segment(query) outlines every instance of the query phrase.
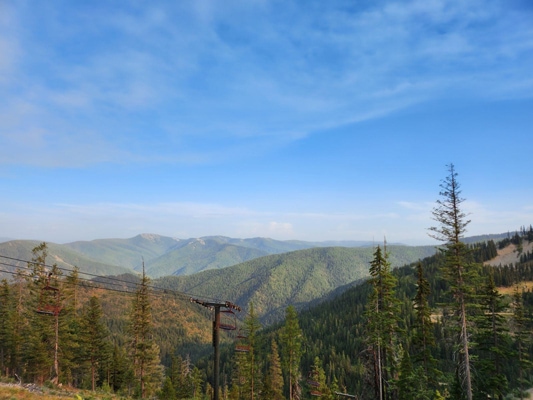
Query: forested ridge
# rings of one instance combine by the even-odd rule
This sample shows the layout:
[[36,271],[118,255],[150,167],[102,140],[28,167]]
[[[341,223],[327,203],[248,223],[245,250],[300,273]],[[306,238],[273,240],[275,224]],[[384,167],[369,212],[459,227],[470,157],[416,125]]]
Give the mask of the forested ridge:
[[[391,259],[396,248],[383,243],[369,250],[366,278],[333,298],[299,309],[290,304],[285,308],[280,321],[268,326],[260,313],[263,305],[252,297],[239,321],[232,311],[223,316],[220,399],[337,399],[346,396],[361,399],[457,399],[520,398],[533,384],[532,362],[533,358],[533,227],[525,227],[499,241],[490,240],[467,244],[458,239],[468,223],[460,209],[460,197],[452,167],[448,183],[456,195],[444,198],[433,212],[439,224],[432,231],[444,236],[445,244],[433,255],[397,268],[392,267]],[[110,278],[82,279],[77,269],[68,272],[47,261],[48,249],[46,242],[33,247],[31,262],[14,272],[12,281],[3,280],[0,289],[0,374],[7,380],[99,390],[129,398],[208,399],[213,398],[212,310],[194,304],[172,284],[174,280],[151,282],[143,270],[141,276],[126,275]],[[299,256],[304,254],[329,266],[339,260],[343,272],[354,262],[347,249],[308,249],[277,259],[294,263],[291,273],[308,270]],[[499,252],[513,251],[515,263],[493,265]],[[230,282],[261,258],[236,268]],[[442,206],[455,206],[453,213],[441,214]],[[295,277],[285,276],[279,282],[299,281]],[[215,277],[219,271],[203,273]]]
[[[307,398],[312,388],[307,383],[307,376],[316,370],[323,374],[323,398],[329,390],[357,395],[361,398],[372,398],[368,369],[368,345],[366,341],[367,305],[373,289],[368,281],[346,291],[334,299],[302,311],[295,317],[301,330],[301,358],[298,371],[303,398]],[[87,388],[91,387],[90,361],[83,347],[88,340],[77,324],[87,326],[83,319],[89,317],[88,310],[100,308],[106,331],[105,339],[107,354],[99,361],[95,381],[97,387],[107,387],[125,395],[134,396],[136,390],[133,379],[129,357],[132,295],[94,288],[83,283],[71,290],[65,284],[60,337],[59,382]],[[160,384],[164,381],[163,376],[174,371],[174,381],[189,388],[181,390],[182,396],[189,396],[194,387],[200,399],[209,392],[212,370],[209,311],[193,307],[185,299],[151,294],[152,333],[162,359],[157,361]],[[447,328],[451,315],[441,316],[449,300],[448,286],[439,271],[445,257],[439,253],[419,261],[390,271],[396,280],[395,295],[399,302],[402,349],[409,350],[416,331],[416,313],[412,301],[416,297],[419,265],[429,286],[427,298],[432,314],[432,333],[436,342],[430,353],[435,361],[435,369],[442,373],[438,386],[443,394],[450,394],[454,384],[454,346]],[[53,363],[51,348],[44,349],[40,360],[47,368],[39,368],[35,358],[35,349],[29,341],[37,340],[36,331],[44,328],[39,323],[52,322],[53,317],[37,314],[33,308],[38,307],[39,297],[33,282],[14,281],[10,284],[3,282],[1,295],[2,335],[1,363],[3,376],[17,376],[26,381],[44,382],[54,378],[50,373]],[[480,266],[481,282],[492,276],[495,287],[517,289],[522,305],[526,332],[531,332],[533,316],[533,294],[530,288],[522,289],[525,283],[533,281],[533,256],[530,250],[519,253],[517,262],[510,265]],[[253,343],[258,373],[256,390],[260,392],[271,364],[273,342],[281,359],[282,338],[287,319],[275,325],[262,327],[255,313],[252,318],[257,333]],[[508,393],[531,380],[531,368],[518,366],[516,333],[509,329],[506,338],[508,349],[501,366]],[[469,245],[471,260],[480,264],[495,257],[497,250],[505,246],[526,247],[532,241],[530,229],[498,242],[490,241]],[[238,357],[248,354],[235,351],[235,346],[249,347],[249,334],[243,340],[230,331],[222,355],[222,372],[225,393],[230,394]],[[515,295],[511,293],[501,298],[501,312],[509,328],[513,327]],[[525,360],[533,358],[533,348],[527,336],[522,356]],[[478,345],[471,350],[478,364],[483,358],[482,348]],[[19,337],[10,337],[10,331],[18,322],[21,329]],[[44,330],[39,337],[51,343],[52,332]],[[248,313],[243,323],[238,323],[242,331],[246,330],[251,318]],[[77,303],[78,317],[73,316],[73,302]],[[16,301],[22,290],[24,300],[20,305]],[[25,307],[15,313],[8,307]],[[280,372],[286,377],[286,372],[280,360]],[[76,276],[62,276],[66,283]],[[282,386],[286,397],[288,389],[286,381]],[[245,398],[234,393],[231,398]],[[138,282],[138,278],[132,276],[130,280]],[[11,345],[19,348],[14,353]],[[520,367],[524,371],[520,379]]]
[[[328,295],[334,290],[345,285],[368,276],[368,264],[372,257],[372,248],[353,248],[332,247],[328,248],[313,248],[257,258],[222,270],[215,269],[188,276],[172,276],[153,281],[159,286],[182,292],[193,292],[198,296],[212,297],[215,292],[219,298],[232,300],[247,310],[249,304],[253,303],[256,311],[261,322],[266,324],[278,321],[283,318],[285,308],[290,304],[299,309]],[[391,246],[391,262],[396,266],[404,265],[407,260],[415,260],[435,253],[435,248],[430,246],[409,247],[405,246]]]
[[[319,357],[330,383],[335,380],[349,392],[368,396],[369,377],[365,364],[365,354],[367,346],[365,339],[366,325],[365,310],[372,288],[369,282],[365,282],[359,286],[351,289],[332,301],[324,303],[300,314],[300,322],[309,348],[303,358],[303,370],[310,370],[315,357]],[[413,337],[416,332],[416,310],[412,305],[417,293],[417,266],[421,266],[429,285],[427,300],[432,313],[433,324],[432,329],[436,341],[431,353],[436,362],[435,368],[443,372],[441,389],[450,391],[454,381],[455,368],[453,362],[455,350],[446,325],[450,323],[451,315],[446,314],[449,301],[448,286],[439,272],[444,256],[440,253],[415,263],[393,270],[392,274],[397,278],[396,296],[399,301],[401,316],[398,320],[404,348],[410,349]],[[493,276],[495,287],[516,289],[520,294],[529,333],[533,328],[533,291],[529,285],[524,291],[521,283],[533,281],[533,263],[531,260],[510,265],[498,266],[485,266],[481,269],[480,280],[482,282]],[[520,386],[517,373],[516,342],[513,343],[513,332],[510,328],[506,337],[508,347],[502,355],[505,359],[502,372],[508,382],[508,393]],[[490,242],[472,246],[472,258],[481,261],[490,260],[496,251],[494,242]],[[501,306],[500,314],[506,317],[505,322],[508,328],[513,325],[512,316],[514,308],[513,295],[500,298]],[[471,351],[481,359],[485,356],[481,350],[481,342]],[[528,341],[527,348],[528,359],[533,359],[533,348]],[[481,301],[486,294],[481,291],[486,288],[480,284],[478,296]],[[478,380],[481,384],[487,380],[487,376],[478,375]],[[483,311],[476,309],[471,312],[480,316],[485,315]],[[530,253],[521,255],[521,260],[527,257],[532,257]],[[529,383],[533,377],[529,368],[528,377]]]

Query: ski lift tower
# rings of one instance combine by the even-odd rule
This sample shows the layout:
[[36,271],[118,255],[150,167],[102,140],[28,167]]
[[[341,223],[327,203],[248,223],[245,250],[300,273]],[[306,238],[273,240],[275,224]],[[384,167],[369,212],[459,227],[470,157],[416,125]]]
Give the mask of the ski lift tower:
[[228,330],[236,330],[236,324],[221,323],[221,313],[229,313],[233,314],[233,310],[241,312],[241,308],[235,304],[228,301],[224,302],[212,302],[191,298],[190,301],[201,305],[207,308],[215,311],[215,317],[213,323],[213,336],[214,358],[214,400],[219,400],[219,377],[220,371],[219,334],[219,329]]

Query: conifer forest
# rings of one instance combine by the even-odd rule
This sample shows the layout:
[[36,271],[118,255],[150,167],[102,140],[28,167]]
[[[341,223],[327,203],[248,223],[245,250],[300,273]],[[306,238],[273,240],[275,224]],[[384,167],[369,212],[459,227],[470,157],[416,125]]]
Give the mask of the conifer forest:
[[[283,318],[268,324],[262,321],[254,304],[239,304],[245,311],[240,313],[232,303],[221,303],[217,319],[212,306],[200,300],[193,301],[170,288],[161,289],[143,272],[136,276],[82,278],[77,269],[65,270],[50,262],[48,244],[42,243],[33,248],[31,258],[0,284],[0,373],[2,383],[27,384],[84,389],[98,398],[269,400],[324,399],[433,400],[527,399],[533,384],[533,250],[533,228],[524,226],[500,240],[489,239],[466,243],[464,239],[470,222],[464,210],[460,184],[454,166],[450,164],[432,213],[433,226],[428,227],[429,235],[440,243],[434,255],[397,268],[390,267],[390,249],[385,242],[374,246],[367,278],[351,284],[334,296],[304,307],[294,303],[283,310]],[[517,256],[517,263],[494,265],[488,264],[502,249],[511,249]],[[219,343],[219,364],[213,354],[214,339]],[[4,256],[2,265],[11,262]],[[238,298],[223,300],[238,303]],[[172,327],[179,320],[179,330]]]

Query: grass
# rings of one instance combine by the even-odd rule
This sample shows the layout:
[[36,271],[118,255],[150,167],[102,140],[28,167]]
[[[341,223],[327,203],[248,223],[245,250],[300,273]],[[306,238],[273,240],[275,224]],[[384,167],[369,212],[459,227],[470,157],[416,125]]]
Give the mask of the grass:
[[[514,286],[506,287],[499,287],[497,288],[499,293],[503,295],[513,295],[516,289],[517,285],[512,285]],[[518,284],[519,291],[520,290],[533,290],[533,281],[523,281]]]
[[16,385],[0,383],[0,400],[29,400],[33,399],[46,400],[65,400],[69,399],[82,400],[115,400],[124,399],[126,398],[112,394],[86,391],[82,391],[74,389],[52,389],[44,387],[37,387],[38,391],[31,391],[26,388]]

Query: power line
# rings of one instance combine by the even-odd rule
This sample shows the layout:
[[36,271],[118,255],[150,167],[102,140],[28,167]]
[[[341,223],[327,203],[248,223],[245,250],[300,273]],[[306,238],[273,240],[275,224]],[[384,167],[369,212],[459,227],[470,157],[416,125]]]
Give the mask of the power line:
[[[91,284],[98,283],[111,287],[86,285],[89,287],[113,291],[121,293],[132,293],[141,284],[109,276],[100,275],[79,271],[77,273],[92,277],[92,279],[79,277],[78,280]],[[23,265],[11,264],[0,262],[0,265],[2,265],[14,268],[23,268],[31,271],[31,264],[35,265],[38,264],[50,269],[55,268],[62,271],[72,272],[72,269],[65,268],[54,265],[44,264],[33,261],[7,256],[0,254],[0,258],[23,263]],[[148,288],[152,289],[153,293],[159,295],[172,294],[185,299],[189,299],[196,294],[187,293],[152,285],[147,285]],[[115,289],[112,287],[118,287],[127,286],[125,287],[131,291],[125,290]],[[16,275],[16,272],[5,271],[1,271],[9,274]],[[68,284],[73,284],[68,282],[64,282]]]
[[[100,276],[83,272],[78,273],[88,275],[96,277],[102,278],[103,282],[99,282],[111,286],[119,286],[119,283],[107,282],[112,281],[120,282],[125,284],[126,288],[133,290],[136,287],[130,287],[131,285],[135,286],[139,285],[134,282],[130,282],[118,279],[116,279],[104,276]],[[22,266],[15,264],[11,264],[0,262],[0,264],[9,267],[16,268],[24,272],[31,271],[31,268],[27,266]],[[92,279],[78,277],[79,281],[90,283],[97,283]],[[12,257],[8,257],[0,255],[0,257],[14,260],[19,261],[25,261],[18,259],[13,259]],[[58,269],[66,271],[71,271],[65,268],[55,267]],[[2,271],[14,275],[18,274],[8,271]],[[42,264],[40,264],[46,267],[52,267]],[[101,288],[96,286],[92,286],[96,288]],[[64,282],[68,284],[70,282]],[[127,292],[124,289],[123,292]],[[116,288],[112,290],[117,290]]]
[[[82,284],[73,282],[63,281],[64,284],[78,286],[84,288],[89,288],[106,290],[121,293],[132,294],[134,288],[128,288],[132,290],[123,290],[111,288],[114,286],[119,287],[118,285],[114,284],[107,284],[107,287],[94,285],[99,282],[92,280],[84,278],[78,277],[78,280],[82,282]],[[3,269],[0,272],[10,274],[15,276],[20,274],[20,271],[10,271]],[[0,262],[0,265],[16,268],[20,268],[20,265],[11,264]],[[133,282],[129,282],[125,281],[127,283],[138,286],[140,285]],[[172,292],[165,289],[162,289],[169,293]],[[106,282],[100,282],[101,284],[106,284]],[[162,293],[151,293],[158,295]],[[25,275],[26,277],[29,275]],[[22,267],[27,268],[28,267]]]
[[[102,278],[106,280],[119,282],[121,283],[137,285],[136,283],[116,278],[109,276],[105,276],[89,273],[87,272],[77,271],[81,274],[89,276],[96,278]],[[25,260],[2,255],[0,253],[0,257],[24,263],[27,265],[30,264],[39,264],[34,261]],[[63,271],[71,272],[73,269],[63,268],[56,265],[43,264],[41,263],[42,266],[48,268],[56,268]],[[148,284],[149,287],[157,289],[157,287]],[[27,266],[23,266],[23,268],[32,269]],[[20,268],[19,264],[15,266]]]
[[[95,286],[88,284],[83,285],[79,284],[76,284],[68,282],[64,282],[64,283],[77,286],[86,288],[101,289],[120,293],[124,293],[129,294],[134,293],[131,291],[121,290],[109,288],[107,288],[99,286]],[[19,273],[18,272],[8,271],[0,268],[0,272],[9,274],[14,275],[18,275]],[[0,262],[0,265],[9,266],[17,266],[10,264],[8,264]],[[92,281],[86,280],[83,281],[91,282]],[[80,280],[84,280],[82,279],[80,278]]]
[[[228,309],[233,315],[233,310],[242,311],[239,306],[229,301],[220,302],[218,301],[207,301],[196,299],[186,293],[159,287],[152,285],[144,285],[155,291],[159,291],[157,295],[175,294],[173,295],[188,297],[191,301],[199,304],[209,309],[214,308],[215,314],[213,324],[214,367],[214,399],[219,400],[219,368],[220,370],[219,333],[219,329],[227,329],[221,323],[220,318],[221,308]],[[132,293],[132,291],[115,289],[107,287],[92,286],[92,284],[98,282],[94,279],[99,279],[103,280],[102,284],[113,286],[125,285],[127,289],[134,289],[142,284],[121,279],[81,272],[80,273],[94,278],[92,279],[78,277],[78,281],[85,282],[84,286],[88,286],[92,288],[107,290],[123,293]],[[0,259],[10,260],[10,263],[0,261],[0,265],[18,269],[18,271],[9,271],[0,269],[0,272],[16,275],[20,275],[20,269],[24,268],[25,272],[32,271],[31,265],[39,265],[44,268],[57,269],[71,272],[72,270],[55,265],[51,266],[49,265],[2,255],[0,253]],[[63,283],[82,286],[80,283],[71,282],[63,279]],[[12,262],[23,263],[22,267]],[[236,325],[229,328],[236,329]],[[144,276],[144,264],[143,266],[143,278]],[[127,285],[135,285],[131,288]]]

